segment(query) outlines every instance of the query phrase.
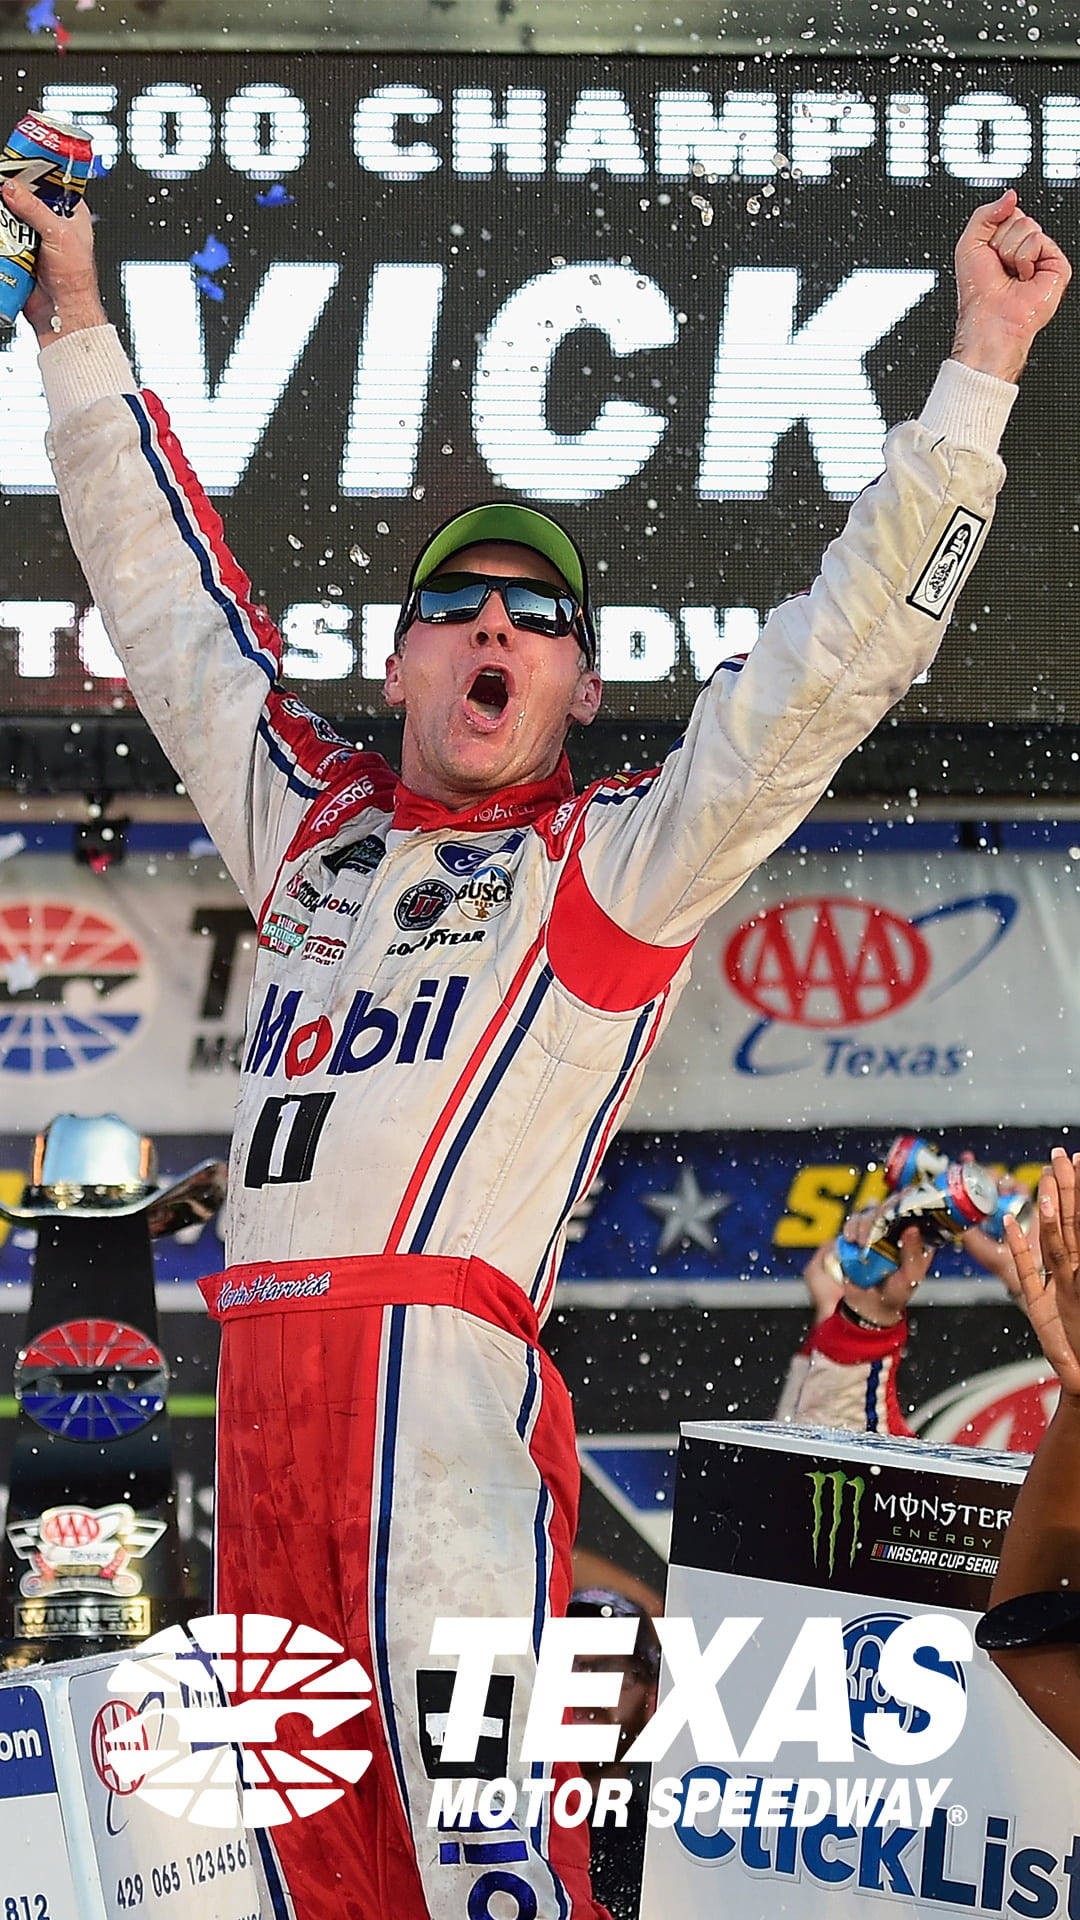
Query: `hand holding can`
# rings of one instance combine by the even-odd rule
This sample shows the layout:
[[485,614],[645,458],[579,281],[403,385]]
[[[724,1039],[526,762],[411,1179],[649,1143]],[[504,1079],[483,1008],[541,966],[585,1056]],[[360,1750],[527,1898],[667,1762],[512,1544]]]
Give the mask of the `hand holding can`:
[[[74,123],[46,113],[30,112],[20,120],[0,155],[0,179],[17,179],[54,212],[69,218],[81,203],[92,166],[93,152],[89,134]],[[13,326],[35,286],[39,237],[33,226],[20,219],[10,206],[0,201],[0,326]]]

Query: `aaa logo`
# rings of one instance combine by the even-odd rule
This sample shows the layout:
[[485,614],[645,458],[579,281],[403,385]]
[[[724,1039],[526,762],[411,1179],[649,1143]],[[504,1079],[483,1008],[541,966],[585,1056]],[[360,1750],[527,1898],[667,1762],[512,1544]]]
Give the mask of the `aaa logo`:
[[723,962],[732,989],[763,1016],[813,1028],[834,1028],[881,1018],[912,998],[924,984],[930,972],[931,955],[924,937],[913,923],[882,907],[848,897],[805,898],[780,904],[739,927],[729,944]]

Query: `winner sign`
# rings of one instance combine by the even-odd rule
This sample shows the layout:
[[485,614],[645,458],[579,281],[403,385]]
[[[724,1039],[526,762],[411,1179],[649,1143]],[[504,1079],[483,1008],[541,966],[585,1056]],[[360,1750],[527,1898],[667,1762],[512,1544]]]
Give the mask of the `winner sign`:
[[[285,675],[320,710],[344,718],[378,711],[378,690],[410,559],[429,529],[468,502],[505,493],[553,507],[582,539],[593,571],[611,719],[674,726],[721,658],[752,646],[766,610],[809,584],[853,497],[878,474],[884,432],[919,408],[952,335],[952,244],[974,206],[1010,184],[1051,231],[1068,232],[1080,171],[1080,112],[1070,71],[1047,62],[947,63],[610,60],[172,56],[99,61],[69,54],[64,62],[29,56],[11,107],[38,103],[88,125],[107,176],[93,187],[107,306],[129,341],[140,378],[163,399],[192,464],[221,506],[231,543],[285,634]],[[1061,394],[1076,386],[1074,330],[1041,341],[1006,448],[1011,476],[998,527],[930,679],[900,709],[907,721],[1064,720],[1077,696],[1075,452],[1069,436],[1046,431]],[[8,536],[0,566],[0,715],[108,709],[127,702],[114,657],[68,549],[53,500],[31,336],[22,328],[0,354],[0,468]],[[1012,554],[1025,553],[1025,592],[1018,602]]]

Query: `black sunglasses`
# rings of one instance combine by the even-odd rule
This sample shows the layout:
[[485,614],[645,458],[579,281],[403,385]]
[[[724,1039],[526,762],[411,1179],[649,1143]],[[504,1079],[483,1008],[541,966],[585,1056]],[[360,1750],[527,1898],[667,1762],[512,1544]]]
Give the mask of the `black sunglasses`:
[[500,593],[512,627],[557,638],[577,631],[584,650],[591,660],[592,648],[582,620],[583,609],[572,593],[559,591],[551,583],[526,578],[464,573],[442,573],[413,591],[405,603],[397,628],[399,638],[417,618],[429,624],[461,624],[476,618],[494,590]]

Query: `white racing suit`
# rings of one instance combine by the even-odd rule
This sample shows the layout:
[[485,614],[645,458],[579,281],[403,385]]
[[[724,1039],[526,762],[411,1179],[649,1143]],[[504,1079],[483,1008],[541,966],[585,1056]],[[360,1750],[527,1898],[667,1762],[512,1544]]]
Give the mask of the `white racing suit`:
[[[688,976],[691,947],[705,920],[806,816],[838,766],[933,659],[953,597],[981,542],[1004,471],[994,452],[1013,389],[947,362],[921,420],[890,435],[883,477],[861,496],[811,591],[774,611],[748,658],[725,661],[698,699],[684,737],[657,770],[602,780],[575,798],[565,763],[549,779],[457,813],[404,790],[383,760],[355,750],[278,685],[279,638],[233,558],[156,401],[140,394],[113,332],[104,327],[65,337],[42,354],[53,419],[50,447],[71,539],[135,694],[258,922],[259,945],[231,1159],[226,1272],[205,1290],[223,1326],[218,1468],[218,1606],[304,1619],[342,1642],[371,1675],[376,1706],[354,1724],[376,1759],[344,1804],[274,1831],[297,1911],[309,1920],[394,1914],[395,1920],[591,1920],[585,1828],[558,1828],[544,1802],[497,1832],[454,1837],[427,1823],[433,1783],[443,1774],[558,1775],[559,1768],[518,1757],[543,1619],[566,1604],[576,1496],[575,1438],[564,1388],[535,1343],[554,1288],[567,1222],[628,1110],[641,1068]],[[440,1761],[452,1659],[429,1654],[435,1616],[527,1616],[528,1649],[496,1660],[475,1766]]]
[[908,1338],[907,1314],[889,1328],[870,1325],[840,1302],[832,1315],[812,1328],[799,1351],[792,1357],[775,1417],[781,1423],[887,1434],[892,1437],[913,1437],[901,1410],[896,1377]]

